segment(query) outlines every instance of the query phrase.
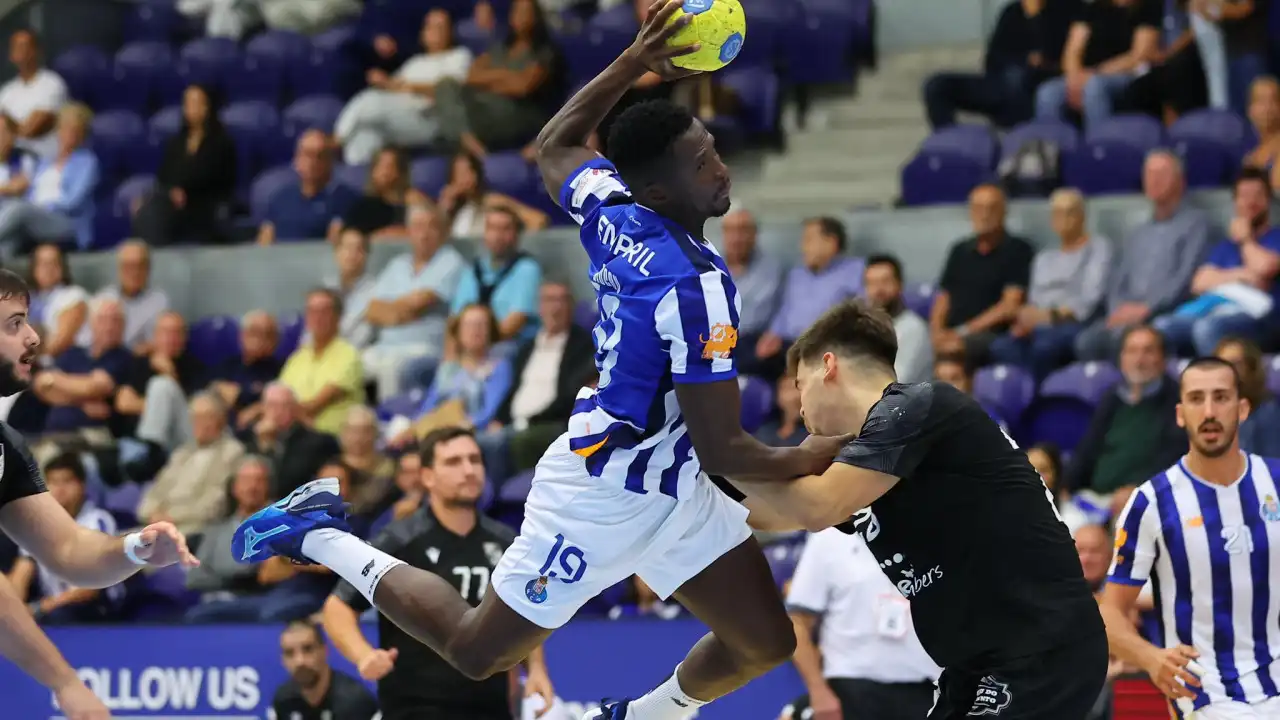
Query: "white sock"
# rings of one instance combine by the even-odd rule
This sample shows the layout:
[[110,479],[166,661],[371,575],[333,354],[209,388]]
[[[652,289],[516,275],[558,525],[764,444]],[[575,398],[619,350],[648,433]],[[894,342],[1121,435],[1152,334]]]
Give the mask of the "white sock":
[[323,528],[307,533],[303,540],[302,552],[305,557],[328,568],[352,585],[373,604],[376,585],[390,570],[405,563],[377,549],[348,533],[334,528]]
[[678,679],[678,665],[676,671],[658,687],[631,703],[628,707],[627,717],[637,720],[687,720],[702,706],[709,702],[690,697],[680,687]]

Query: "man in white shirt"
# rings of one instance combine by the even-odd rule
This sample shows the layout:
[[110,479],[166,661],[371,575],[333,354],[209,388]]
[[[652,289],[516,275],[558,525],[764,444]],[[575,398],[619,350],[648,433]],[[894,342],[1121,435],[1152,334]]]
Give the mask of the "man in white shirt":
[[912,310],[906,308],[902,295],[903,282],[901,265],[897,259],[888,255],[878,255],[867,258],[864,273],[864,286],[868,303],[886,311],[892,318],[898,342],[898,351],[894,369],[899,383],[923,382],[930,379],[933,365],[933,351],[927,322]]
[[380,69],[369,70],[367,79],[370,86],[352,98],[338,118],[334,133],[343,146],[345,163],[353,165],[368,164],[379,150],[387,146],[414,148],[430,145],[438,133],[438,124],[431,112],[435,85],[446,78],[462,82],[466,79],[473,57],[468,48],[453,46],[452,24],[446,9],[434,9],[425,16],[420,37],[425,52],[410,57],[392,77]]
[[[851,720],[865,718],[880,720],[919,720],[927,715],[934,702],[935,682],[941,671],[922,648],[912,625],[910,604],[888,579],[861,537],[830,528],[809,536],[789,588],[787,603],[797,633],[797,647],[793,661],[808,690],[808,711],[798,703],[783,711],[783,720]],[[820,644],[814,645],[815,630]]]
[[68,91],[63,79],[54,72],[41,66],[39,42],[32,32],[24,29],[14,33],[10,40],[10,60],[17,70],[17,76],[0,87],[0,114],[16,128],[17,146],[45,158],[55,156],[57,149],[57,140],[54,130],[57,112],[68,99]]

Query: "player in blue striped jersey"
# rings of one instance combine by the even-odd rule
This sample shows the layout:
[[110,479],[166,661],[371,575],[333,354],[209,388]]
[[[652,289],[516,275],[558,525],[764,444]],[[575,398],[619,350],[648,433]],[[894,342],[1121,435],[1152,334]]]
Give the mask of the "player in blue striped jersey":
[[[245,522],[232,545],[244,563],[275,553],[327,565],[363,593],[382,614],[476,680],[511,668],[602,590],[638,574],[660,597],[674,596],[712,629],[668,679],[638,700],[607,703],[587,716],[615,720],[684,720],[712,701],[789,659],[795,648],[794,632],[763,555],[751,535],[742,494],[710,475],[777,481],[824,471],[848,438],[810,438],[798,448],[771,448],[756,441],[740,427],[740,395],[734,360],[740,299],[723,261],[702,234],[705,221],[729,210],[730,177],[706,128],[682,108],[663,102],[628,107],[611,125],[607,160],[586,147],[588,138],[631,86],[650,70],[669,80],[687,74],[671,66],[670,58],[689,51],[666,43],[693,15],[669,24],[681,0],[657,0],[634,45],[571,99],[538,136],[539,168],[548,190],[580,225],[600,315],[594,330],[599,384],[580,393],[565,434],[548,449],[537,467],[519,538],[506,551],[478,608],[471,609],[450,584],[369,547],[343,531],[336,483],[318,480]],[[601,649],[605,662],[617,660],[620,678],[626,675],[626,647]],[[753,505],[750,511],[774,524],[797,525]],[[708,3],[689,1],[684,10],[693,14]]]
[[[1203,720],[1259,720],[1280,718],[1280,583],[1280,460],[1245,454],[1240,449],[1236,430],[1248,413],[1248,403],[1240,397],[1240,381],[1233,366],[1215,357],[1192,361],[1182,373],[1178,422],[1189,434],[1190,450],[1177,464],[1137,488],[1117,523],[1116,552],[1101,603],[1112,653],[1146,671],[1160,690],[1174,701],[1175,715]],[[1140,636],[1129,618],[1139,593],[1147,581],[1152,584],[1161,634],[1152,644]]]

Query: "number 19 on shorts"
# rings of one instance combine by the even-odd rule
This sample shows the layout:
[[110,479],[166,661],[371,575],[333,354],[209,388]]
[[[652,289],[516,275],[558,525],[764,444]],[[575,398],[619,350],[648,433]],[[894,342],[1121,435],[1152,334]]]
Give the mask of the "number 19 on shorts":
[[556,534],[555,542],[538,572],[539,577],[532,580],[525,586],[526,599],[535,604],[540,604],[547,599],[547,586],[551,580],[558,580],[567,584],[577,583],[581,579],[587,568],[587,564],[583,551],[579,548],[567,543],[562,534]]

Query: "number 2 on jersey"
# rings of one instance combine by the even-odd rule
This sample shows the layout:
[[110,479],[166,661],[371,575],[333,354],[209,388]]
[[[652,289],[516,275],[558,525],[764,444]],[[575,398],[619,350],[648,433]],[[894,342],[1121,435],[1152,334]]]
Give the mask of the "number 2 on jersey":
[[[558,534],[554,537],[556,541],[539,571],[539,575],[549,578],[559,578],[563,583],[571,584],[580,580],[586,569],[587,565],[583,551],[577,547],[566,544],[563,534]],[[555,571],[551,568],[557,561],[560,569]]]
[[[1059,521],[1065,523],[1058,509],[1053,497],[1052,493],[1044,481],[1043,477],[1041,477],[1042,484],[1045,490],[1046,497],[1049,502],[1055,516]],[[1000,430],[1005,438],[1014,449],[1020,450],[1021,449],[1002,426]]]

